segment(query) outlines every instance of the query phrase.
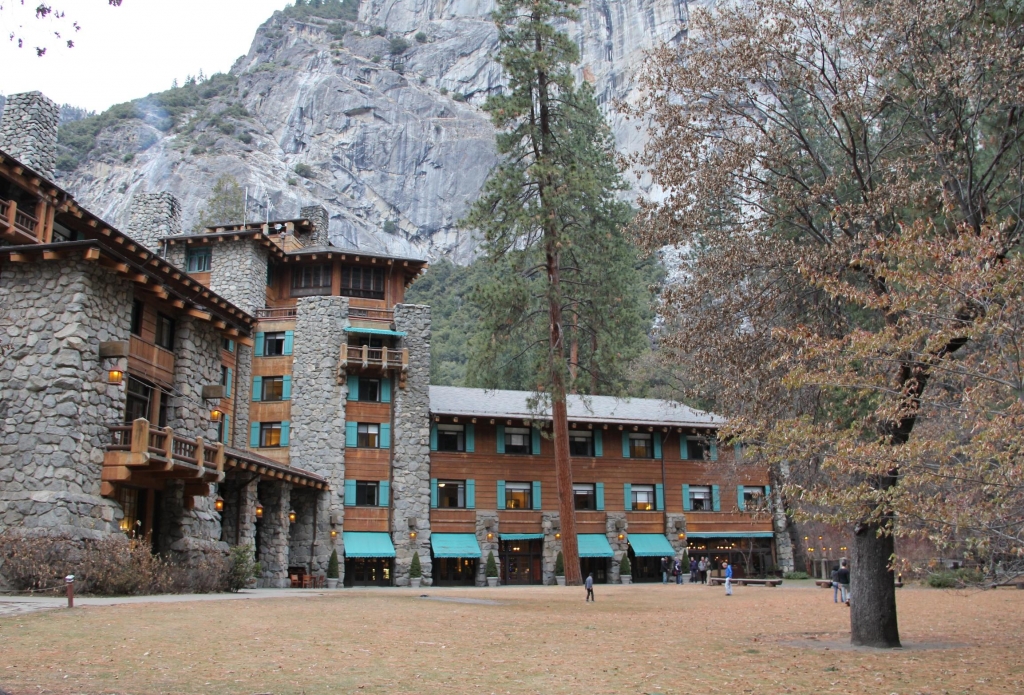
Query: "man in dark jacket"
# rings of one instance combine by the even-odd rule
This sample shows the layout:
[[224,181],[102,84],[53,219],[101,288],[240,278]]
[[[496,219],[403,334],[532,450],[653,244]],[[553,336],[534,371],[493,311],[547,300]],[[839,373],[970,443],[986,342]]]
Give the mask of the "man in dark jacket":
[[663,557],[661,560],[661,564],[662,580],[663,584],[668,584],[669,562],[668,557]]
[[586,602],[594,602],[593,581],[593,574],[589,573],[585,581],[586,597]]
[[841,561],[841,565],[837,575],[837,580],[839,584],[841,596],[841,601],[848,606],[850,605],[850,572],[846,558]]

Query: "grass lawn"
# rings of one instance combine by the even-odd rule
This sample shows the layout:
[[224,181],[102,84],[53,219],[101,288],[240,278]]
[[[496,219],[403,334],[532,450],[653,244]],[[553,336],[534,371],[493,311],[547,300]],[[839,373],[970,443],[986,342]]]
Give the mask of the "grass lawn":
[[909,649],[885,652],[848,649],[848,609],[832,603],[831,589],[738,587],[731,598],[720,588],[669,585],[597,586],[597,604],[584,604],[582,588],[550,588],[341,590],[321,598],[122,605],[56,610],[0,619],[0,688],[18,694],[289,693],[574,693],[897,693],[1024,693],[1024,591],[959,592],[910,587],[898,591],[902,636]]

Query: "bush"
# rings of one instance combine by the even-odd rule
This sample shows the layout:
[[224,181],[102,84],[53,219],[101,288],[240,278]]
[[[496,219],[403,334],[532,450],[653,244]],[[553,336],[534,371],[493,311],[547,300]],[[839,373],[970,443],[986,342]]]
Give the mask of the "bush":
[[378,55],[374,55],[371,59],[372,62],[376,64],[381,62],[382,56]]
[[402,37],[393,37],[389,43],[389,52],[393,55],[399,55],[405,52],[410,47],[410,43]]
[[392,220],[386,220],[383,225],[383,232],[386,234],[393,235],[398,231],[398,227],[396,223]]
[[980,571],[966,568],[961,568],[956,570],[942,570],[930,573],[926,579],[927,585],[933,588],[960,588],[970,584],[978,584],[983,580],[983,576]]
[[802,580],[809,579],[810,575],[806,572],[802,571],[793,571],[784,573],[783,578],[790,580]]
[[217,126],[221,133],[228,135],[232,135],[235,130],[234,124],[227,122],[222,122]]
[[332,23],[327,27],[327,31],[334,37],[337,39],[341,39],[349,29],[348,25],[344,23]]
[[308,165],[303,163],[297,163],[294,168],[294,172],[301,177],[309,179],[314,179],[316,176],[314,169]]
[[563,554],[560,550],[556,556],[555,569],[555,576],[564,576],[564,561]]
[[460,102],[464,102],[466,101],[466,97],[463,93],[459,92],[455,92],[452,98],[456,101]]
[[619,572],[620,570],[620,576],[631,576],[631,567],[630,562],[627,555],[623,555],[623,557],[620,563]]
[[385,27],[379,26],[373,26],[370,33],[374,36],[380,36],[382,37],[386,35],[386,31]]
[[238,135],[238,139],[245,144],[250,144],[253,142],[253,138],[251,134],[247,132],[244,132]]
[[441,87],[439,91],[442,96],[447,95],[449,91],[446,87]]
[[330,558],[326,574],[327,578],[335,579],[339,579],[339,563],[337,551],[338,550],[334,549]]
[[316,18],[329,19],[343,19],[353,21],[357,20],[359,2],[355,0],[295,0],[294,4],[286,5],[282,13],[286,17],[298,19]]
[[413,555],[410,567],[410,578],[416,579],[422,577],[422,571],[421,562],[417,551]]
[[428,42],[428,37],[426,33],[422,31],[420,31],[415,34],[415,40],[419,43],[423,44]]
[[494,556],[493,551],[489,551],[485,567],[485,577],[498,577],[498,572]]
[[228,589],[232,592],[237,592],[249,585],[250,581],[258,577],[262,571],[260,563],[255,560],[255,549],[252,544],[233,546],[230,550],[229,558],[230,568]]

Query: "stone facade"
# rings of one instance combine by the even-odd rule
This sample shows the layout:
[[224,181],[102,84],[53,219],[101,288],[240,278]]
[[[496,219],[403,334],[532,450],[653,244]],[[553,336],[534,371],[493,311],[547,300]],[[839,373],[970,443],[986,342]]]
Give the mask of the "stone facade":
[[[686,529],[686,519],[684,514],[680,513],[665,513],[665,534],[675,551],[675,557],[681,561],[685,566],[688,562],[688,558],[687,541],[685,537]],[[680,534],[683,534],[683,538],[680,538]]]
[[327,210],[321,205],[303,207],[300,210],[300,218],[309,219],[314,227],[313,231],[308,240],[303,238],[304,243],[315,246],[330,246],[329,231],[329,227],[330,219]]
[[37,90],[11,95],[6,98],[0,123],[0,148],[16,159],[50,179],[54,178],[60,107]]
[[224,511],[221,515],[221,540],[230,546],[241,545],[255,545],[255,509],[257,502],[258,477],[250,473],[243,473],[238,476],[229,476],[218,491],[225,501]]
[[[249,239],[241,239],[237,241],[219,242],[212,247],[210,289],[249,314],[255,314],[256,310],[266,306],[267,251]],[[171,248],[180,248],[180,244]]]
[[562,544],[560,538],[556,538],[556,535],[560,536],[560,514],[556,512],[543,512],[541,527],[544,535],[542,561],[542,584],[547,585],[556,584],[555,575],[555,569],[557,554],[562,550]]
[[[166,236],[181,234],[181,205],[178,199],[170,193],[162,192],[160,193],[138,193],[131,199],[128,225],[126,233],[145,247],[153,251],[159,251],[162,245],[161,238]],[[181,263],[176,264],[183,268]]]
[[191,438],[202,437],[207,441],[216,441],[217,428],[210,419],[210,411],[215,402],[207,402],[202,399],[202,386],[207,385],[216,385],[221,383],[221,370],[220,353],[222,338],[212,323],[198,318],[182,316],[176,320],[174,350],[175,354],[174,391],[171,401],[172,411],[167,424],[184,436]]
[[249,445],[249,434],[250,406],[252,386],[252,376],[253,348],[235,341],[236,361],[232,390],[234,412],[230,423],[232,431],[227,434],[227,444],[235,448],[244,449]]
[[288,574],[290,533],[290,522],[288,516],[291,504],[292,484],[283,481],[274,480],[260,482],[258,488],[258,497],[264,508],[263,518],[256,522],[258,527],[257,536],[259,540],[258,557],[261,564],[261,575],[258,581],[258,586],[268,588],[284,588],[290,585]]
[[[394,432],[392,444],[392,487],[393,503],[392,534],[396,552],[393,584],[406,587],[409,581],[409,566],[414,552],[419,551],[423,574],[423,585],[430,585],[432,571],[429,521],[430,507],[430,414],[429,391],[430,356],[430,307],[416,305],[395,305],[394,320],[399,331],[407,332],[403,346],[409,349],[409,365],[405,388],[394,388],[393,409]],[[416,539],[410,538],[409,518],[415,518]]]
[[123,421],[126,386],[107,384],[107,370],[114,367],[125,368],[125,360],[100,360],[99,342],[128,340],[130,328],[128,312],[111,311],[112,307],[131,306],[133,285],[92,262],[67,260],[28,264],[6,264],[0,273],[0,422],[4,423],[0,451],[0,527],[44,530],[95,538],[117,531],[122,512],[115,503],[100,496],[101,471],[110,425]]
[[[486,565],[488,554],[493,552],[498,571],[498,576],[501,577],[501,566],[498,516],[496,511],[478,511],[476,517],[476,536],[481,552],[481,556],[477,566],[476,586],[482,587],[487,585],[486,578]],[[489,534],[491,538],[487,539]]]
[[[625,512],[606,512],[606,536],[614,554],[609,569],[608,582],[614,584],[619,583],[621,578],[619,568],[621,560],[628,552],[628,537],[625,537],[628,531],[628,523]],[[620,533],[624,536],[623,540],[619,540]]]
[[228,550],[228,544],[220,541],[222,533],[220,515],[214,511],[212,497],[201,498],[191,510],[187,507],[184,491],[184,480],[172,480],[165,483],[159,515],[155,520],[158,530],[156,536],[159,540],[157,551],[174,556],[175,561],[185,564],[192,564],[208,556],[224,556]]

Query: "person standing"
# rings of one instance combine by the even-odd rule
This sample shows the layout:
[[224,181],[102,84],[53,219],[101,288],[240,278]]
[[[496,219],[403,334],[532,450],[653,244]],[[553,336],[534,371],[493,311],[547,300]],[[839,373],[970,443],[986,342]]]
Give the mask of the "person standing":
[[662,583],[667,585],[668,579],[669,563],[668,558],[662,556],[661,561]]
[[732,589],[731,580],[733,576],[733,569],[731,564],[727,560],[725,563],[725,587],[727,596],[732,596]]
[[690,583],[697,583],[698,579],[698,563],[696,558],[691,558],[690,563]]
[[833,590],[834,603],[839,603],[839,585],[838,578],[839,566],[834,566],[831,572],[831,583]]
[[682,565],[680,560],[676,558],[673,563],[673,574],[675,578],[675,583],[678,585],[682,584]]
[[845,558],[841,560],[841,565],[837,574],[837,578],[840,589],[840,600],[848,606],[850,605],[850,571],[848,566],[848,562]]
[[698,568],[699,576],[701,584],[707,584],[707,558],[705,557],[699,561]]
[[594,597],[593,586],[593,575],[591,571],[585,581],[586,595],[585,602],[591,602],[595,601]]

